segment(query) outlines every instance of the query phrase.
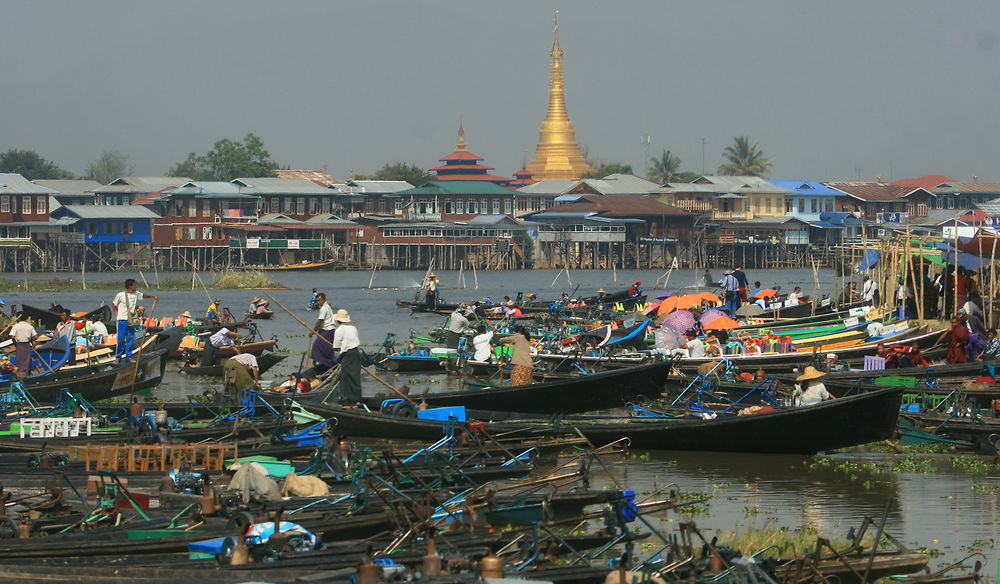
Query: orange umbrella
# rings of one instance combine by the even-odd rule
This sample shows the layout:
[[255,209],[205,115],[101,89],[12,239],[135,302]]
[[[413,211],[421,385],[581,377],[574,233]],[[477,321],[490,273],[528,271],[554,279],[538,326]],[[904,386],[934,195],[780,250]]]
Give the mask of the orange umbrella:
[[739,328],[740,324],[734,319],[724,316],[719,316],[703,327],[707,330],[713,330],[734,329]]
[[698,294],[691,294],[678,297],[677,309],[685,309],[694,308],[700,306],[705,300]]
[[657,315],[667,314],[677,309],[678,307],[678,303],[681,297],[675,296],[671,296],[661,301],[657,310]]
[[778,295],[778,291],[774,289],[764,289],[753,296],[759,298],[763,298],[774,297]]
[[720,304],[722,303],[721,299],[716,295],[712,293],[708,292],[702,292],[697,294],[700,298],[706,301],[715,303]]

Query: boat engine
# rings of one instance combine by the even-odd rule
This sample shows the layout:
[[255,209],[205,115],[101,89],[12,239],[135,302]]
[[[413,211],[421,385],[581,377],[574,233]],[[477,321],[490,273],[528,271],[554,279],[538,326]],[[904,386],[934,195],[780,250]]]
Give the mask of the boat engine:
[[173,481],[175,492],[179,493],[200,495],[204,493],[204,487],[207,482],[204,473],[193,472],[188,469],[170,469],[169,476]]

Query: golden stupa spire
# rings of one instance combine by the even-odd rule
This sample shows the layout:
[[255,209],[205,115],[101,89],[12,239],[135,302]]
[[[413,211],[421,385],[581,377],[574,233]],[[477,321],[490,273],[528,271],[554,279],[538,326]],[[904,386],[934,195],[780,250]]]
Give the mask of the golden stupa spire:
[[458,132],[458,140],[456,143],[456,151],[462,152],[466,152],[466,143],[464,137],[464,129],[462,120],[462,116],[460,113],[460,124]]
[[566,110],[565,100],[564,77],[562,63],[563,52],[560,46],[558,36],[558,11],[554,14],[553,43],[551,51],[549,102],[546,118],[540,125],[539,138],[535,153],[527,169],[538,179],[579,179],[581,175],[592,170],[586,161],[576,141],[574,128]]

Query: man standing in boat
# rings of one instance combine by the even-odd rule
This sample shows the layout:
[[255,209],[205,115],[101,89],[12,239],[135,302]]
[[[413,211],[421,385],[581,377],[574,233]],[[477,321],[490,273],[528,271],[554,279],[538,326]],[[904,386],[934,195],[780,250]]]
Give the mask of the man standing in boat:
[[23,378],[27,377],[30,372],[31,360],[31,346],[38,333],[31,324],[29,317],[20,312],[16,315],[16,321],[10,329],[9,334],[14,343],[16,359],[16,370],[18,377]]
[[720,284],[724,292],[724,301],[723,310],[727,311],[731,316],[735,316],[736,312],[740,305],[739,298],[739,282],[732,272],[727,270]]
[[311,353],[311,357],[317,372],[322,372],[331,368],[335,362],[335,355],[332,344],[334,339],[336,324],[334,311],[328,301],[325,293],[318,293],[315,298],[319,309],[317,320],[312,331],[318,336],[313,342]]
[[747,289],[749,286],[749,281],[741,266],[736,266],[732,271],[732,275],[737,281],[739,285],[738,290],[740,302],[737,307],[741,305],[747,301]]
[[139,326],[137,313],[141,299],[148,298],[153,299],[154,305],[158,302],[159,296],[137,291],[137,284],[134,279],[130,278],[124,281],[124,290],[117,293],[113,300],[112,305],[116,312],[117,326],[117,335],[116,358],[119,362],[123,359],[133,361],[133,355],[132,351],[135,339],[135,331]]

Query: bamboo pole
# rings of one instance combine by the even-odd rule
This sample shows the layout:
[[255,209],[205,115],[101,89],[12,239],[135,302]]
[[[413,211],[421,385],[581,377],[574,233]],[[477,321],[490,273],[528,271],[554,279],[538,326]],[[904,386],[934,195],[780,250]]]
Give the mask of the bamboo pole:
[[475,262],[472,262],[472,265],[474,277],[474,288],[478,290],[479,288],[478,278],[476,266]]
[[954,255],[955,260],[954,264],[955,270],[955,274],[953,278],[954,286],[953,292],[954,298],[954,310],[953,315],[957,316],[959,308],[958,287],[958,276],[959,258],[958,241],[959,237],[958,232],[958,219],[959,215],[956,212],[955,219],[955,230],[953,236],[953,243],[955,252]]

